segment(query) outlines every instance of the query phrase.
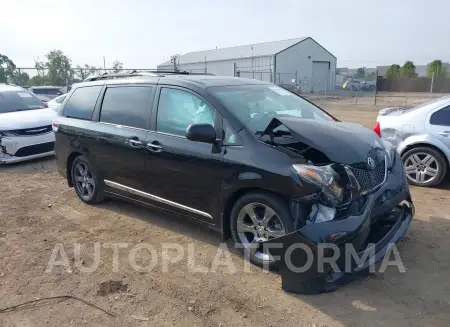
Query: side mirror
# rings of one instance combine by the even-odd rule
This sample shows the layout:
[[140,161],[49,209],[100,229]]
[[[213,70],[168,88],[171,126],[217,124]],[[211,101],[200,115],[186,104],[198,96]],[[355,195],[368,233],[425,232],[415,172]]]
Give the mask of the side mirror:
[[186,138],[189,140],[198,142],[209,143],[214,143],[216,140],[216,132],[213,126],[209,124],[191,124],[187,129],[186,134]]

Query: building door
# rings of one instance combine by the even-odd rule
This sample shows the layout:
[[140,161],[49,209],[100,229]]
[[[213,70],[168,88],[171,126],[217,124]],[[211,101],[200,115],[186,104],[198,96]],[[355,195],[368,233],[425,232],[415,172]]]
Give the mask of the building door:
[[311,88],[313,92],[324,92],[328,88],[330,76],[330,62],[320,61],[313,61],[312,70],[312,83]]

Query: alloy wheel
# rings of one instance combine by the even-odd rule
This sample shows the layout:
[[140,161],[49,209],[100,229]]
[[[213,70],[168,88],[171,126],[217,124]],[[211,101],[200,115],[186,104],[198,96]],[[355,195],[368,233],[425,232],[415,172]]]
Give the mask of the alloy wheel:
[[85,200],[91,199],[93,194],[95,190],[95,181],[93,177],[92,173],[88,165],[84,162],[78,162],[74,168],[74,180],[77,191],[80,196]]
[[283,225],[282,221],[273,209],[266,205],[261,203],[249,203],[242,208],[238,214],[236,227],[240,241],[246,250],[250,251],[250,254],[264,261],[273,261],[272,257],[268,251],[263,249],[262,245],[260,243],[268,240],[286,235],[285,227]]
[[410,155],[404,162],[404,168],[408,179],[418,184],[423,184],[428,183],[432,181],[438,176],[440,167],[436,159],[431,154],[424,152],[418,152]]

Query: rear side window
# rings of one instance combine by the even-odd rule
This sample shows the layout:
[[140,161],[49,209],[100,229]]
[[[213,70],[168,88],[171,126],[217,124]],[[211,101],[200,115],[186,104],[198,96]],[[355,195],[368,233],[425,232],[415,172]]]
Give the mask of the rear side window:
[[65,105],[63,112],[64,116],[74,118],[89,120],[91,119],[99,94],[103,86],[90,86],[88,87],[81,87],[75,90]]
[[448,107],[446,107],[432,114],[431,118],[430,119],[430,124],[434,125],[449,126],[450,126],[450,106]]
[[121,87],[110,87],[106,90],[103,101],[100,117],[100,121],[102,122],[127,126],[145,129],[147,120],[150,116],[150,97],[152,93],[153,87],[147,86],[123,86]]
[[37,109],[44,108],[43,104],[37,97],[25,90],[21,91],[10,91],[0,92],[0,113],[4,113],[16,111],[21,111]]

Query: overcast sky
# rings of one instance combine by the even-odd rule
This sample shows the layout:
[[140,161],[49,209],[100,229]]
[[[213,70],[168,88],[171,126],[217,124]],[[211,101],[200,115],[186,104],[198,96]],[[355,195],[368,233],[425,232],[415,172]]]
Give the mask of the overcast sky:
[[450,2],[443,0],[312,0],[227,0],[223,1],[205,0],[81,0],[3,0],[1,4],[0,33],[0,53],[6,55],[20,67],[33,67],[35,57],[42,59],[49,50],[59,49],[69,56],[74,64],[103,66],[103,55],[109,68],[114,60],[121,60],[126,68],[152,68],[169,59],[171,54],[222,47],[309,36],[313,38],[338,58],[338,67],[374,66],[395,63],[401,64],[406,60],[412,60],[417,64],[424,64],[434,59],[450,60],[450,26],[448,19],[450,12]]

